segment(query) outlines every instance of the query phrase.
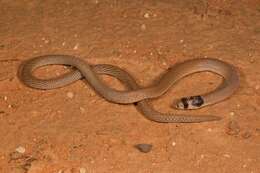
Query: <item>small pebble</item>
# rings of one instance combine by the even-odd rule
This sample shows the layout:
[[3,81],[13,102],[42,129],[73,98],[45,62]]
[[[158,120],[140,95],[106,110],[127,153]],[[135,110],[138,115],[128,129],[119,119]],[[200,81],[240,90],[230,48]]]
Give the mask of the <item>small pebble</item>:
[[47,44],[49,43],[49,40],[44,40],[44,43]]
[[136,147],[140,152],[147,153],[151,151],[152,147],[152,145],[150,144],[139,144],[135,145],[135,149]]
[[67,92],[67,97],[71,99],[74,97],[74,93],[72,92]]
[[20,146],[16,148],[15,151],[22,154],[25,153],[25,148],[21,146]]
[[150,14],[149,13],[145,13],[144,16],[144,18],[150,18]]
[[236,114],[233,112],[228,113],[231,115],[229,116],[234,116]]
[[78,42],[74,47],[73,50],[77,50],[79,46]]
[[207,129],[208,132],[212,132],[212,129],[210,128]]
[[146,30],[146,25],[144,24],[141,25],[141,30],[144,30],[142,31]]
[[79,172],[82,173],[86,173],[86,168],[83,168],[83,167],[79,169]]
[[7,101],[7,96],[4,96],[4,100]]
[[80,108],[80,112],[83,113],[85,112],[85,108],[81,107]]
[[[255,61],[256,60],[252,57],[250,59],[250,63],[254,63]],[[251,56],[253,55],[249,55]]]
[[176,146],[176,142],[172,142],[172,146]]
[[235,136],[239,134],[240,130],[240,126],[239,125],[236,121],[233,120],[229,122],[227,126],[227,131],[225,132],[229,135]]
[[223,156],[227,158],[228,158],[232,157],[228,154],[224,154]]
[[260,85],[256,85],[255,88],[257,91],[260,87]]
[[165,62],[163,62],[162,65],[166,66],[168,64]]

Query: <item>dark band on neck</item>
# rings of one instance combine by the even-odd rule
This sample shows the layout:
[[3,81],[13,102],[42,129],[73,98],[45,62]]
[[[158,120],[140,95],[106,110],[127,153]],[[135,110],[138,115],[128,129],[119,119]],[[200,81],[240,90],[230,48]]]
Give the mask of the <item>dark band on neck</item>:
[[181,98],[181,101],[183,105],[184,109],[187,109],[189,105],[188,103],[188,99],[185,97],[186,98]]
[[198,107],[199,107],[204,104],[204,100],[203,99],[201,96],[194,96],[189,98],[192,100],[192,105]]

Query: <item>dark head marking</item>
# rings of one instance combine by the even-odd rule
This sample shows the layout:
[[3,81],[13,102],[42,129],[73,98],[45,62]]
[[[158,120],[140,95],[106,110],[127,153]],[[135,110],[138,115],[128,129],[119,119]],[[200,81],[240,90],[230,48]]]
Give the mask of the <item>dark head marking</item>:
[[200,96],[193,96],[189,98],[193,101],[190,103],[194,106],[199,107],[204,104],[204,101],[202,97]]
[[187,109],[189,105],[188,103],[188,99],[186,98],[181,98],[181,101],[183,105],[184,110],[185,109]]

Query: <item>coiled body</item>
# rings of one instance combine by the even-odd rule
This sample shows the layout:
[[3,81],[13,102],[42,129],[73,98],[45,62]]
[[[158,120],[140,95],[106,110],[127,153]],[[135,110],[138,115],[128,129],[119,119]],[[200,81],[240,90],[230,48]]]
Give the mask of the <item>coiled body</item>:
[[[198,108],[219,102],[231,96],[239,86],[239,77],[234,67],[221,61],[214,59],[196,59],[183,62],[171,68],[161,77],[159,81],[148,87],[143,88],[138,85],[132,76],[125,71],[116,66],[104,64],[94,65],[90,65],[78,58],[72,56],[62,55],[45,55],[47,56],[42,56],[31,59],[23,63],[19,72],[19,77],[23,83],[31,87],[41,89],[52,89],[62,87],[83,78],[87,81],[98,94],[107,100],[116,103],[126,104],[133,103],[137,103],[137,108],[149,119],[158,122],[192,123],[199,122],[219,120],[221,118],[214,116],[194,116],[184,115],[166,114],[155,111],[148,103],[149,98],[155,98],[160,96],[166,92],[172,85],[182,78],[186,76],[197,72],[208,71],[215,73],[223,77],[223,82],[217,89],[213,91],[200,96],[183,98],[177,103],[177,107],[181,109],[194,109]],[[56,78],[45,80],[33,76],[32,72],[36,69],[40,67],[54,64],[75,66],[76,70]],[[109,87],[99,78],[98,74],[103,74],[110,75],[118,79],[129,89],[125,91],[119,91]]]

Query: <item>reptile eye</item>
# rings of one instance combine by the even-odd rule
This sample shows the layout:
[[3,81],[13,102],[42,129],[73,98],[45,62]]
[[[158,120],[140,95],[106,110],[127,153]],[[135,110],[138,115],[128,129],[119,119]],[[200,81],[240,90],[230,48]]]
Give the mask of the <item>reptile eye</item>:
[[194,96],[190,98],[192,99],[192,105],[198,107],[200,107],[204,102],[203,98],[200,96]]

